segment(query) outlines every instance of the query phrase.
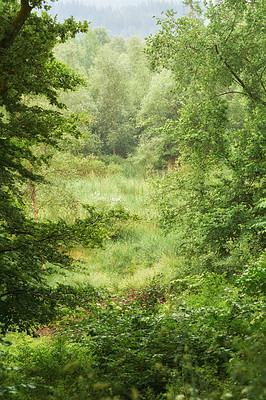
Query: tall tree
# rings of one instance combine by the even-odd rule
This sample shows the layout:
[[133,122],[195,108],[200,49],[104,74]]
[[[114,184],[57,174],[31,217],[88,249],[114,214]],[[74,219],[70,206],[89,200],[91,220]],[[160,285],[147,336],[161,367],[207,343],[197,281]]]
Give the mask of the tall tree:
[[[130,38],[126,41],[122,36],[116,36],[112,41],[104,28],[96,28],[80,38],[76,38],[56,48],[56,53],[62,61],[68,62],[74,68],[87,74],[89,83],[88,90],[81,89],[77,92],[65,95],[62,97],[71,110],[86,112],[92,117],[92,130],[94,143],[101,144],[102,153],[115,153],[124,157],[135,148],[140,129],[135,127],[135,118],[140,106],[141,100],[146,93],[150,83],[151,75],[144,51],[144,41],[136,36]],[[99,152],[99,145],[92,147],[90,151]]]
[[137,116],[140,124],[145,129],[140,138],[140,142],[135,155],[134,160],[136,163],[141,165],[145,168],[152,169],[163,168],[167,165],[168,170],[172,169],[175,162],[178,151],[175,145],[175,141],[164,128],[166,121],[175,121],[178,117],[178,111],[180,107],[179,94],[174,92],[175,87],[175,83],[170,71],[164,70],[153,75],[146,96],[144,96],[141,102],[141,106]]
[[[54,222],[38,222],[27,217],[24,210],[19,188],[20,182],[34,182],[45,179],[37,173],[36,167],[47,160],[46,156],[35,150],[41,146],[56,147],[66,133],[78,135],[75,121],[71,118],[66,118],[61,111],[65,106],[59,100],[59,91],[73,90],[83,82],[82,78],[54,58],[53,49],[56,43],[65,41],[76,34],[87,30],[87,23],[77,23],[71,18],[59,23],[47,13],[49,9],[45,0],[0,1],[1,16],[0,31],[0,184],[0,328],[6,329],[14,324],[22,328],[28,328],[33,323],[44,321],[53,315],[61,302],[59,292],[67,294],[66,289],[53,290],[46,285],[47,275],[51,269],[43,268],[47,262],[63,267],[71,264],[71,259],[61,250],[64,246],[80,242],[91,246],[100,245],[103,239],[108,233],[108,220],[117,218],[114,213],[100,214],[89,208],[88,218],[69,225],[63,221]],[[24,96],[44,98],[50,107],[45,108],[33,102],[25,103]]]
[[130,71],[129,92],[133,102],[137,110],[140,108],[142,99],[147,93],[150,83],[152,75],[149,66],[146,56],[144,52],[145,45],[145,41],[136,36],[131,36],[126,43],[127,47],[128,63],[129,61]]
[[97,132],[104,145],[103,151],[120,155],[125,157],[132,149],[135,141],[134,134],[134,124],[129,120],[132,115],[132,104],[127,85],[129,78],[130,68],[128,64],[126,55],[118,53],[106,45],[99,52],[95,60],[95,63],[90,75],[91,87],[91,92],[98,110],[98,114],[96,117],[96,123],[94,128]]
[[111,42],[111,38],[104,27],[98,27],[93,29],[89,29],[86,33],[79,37],[74,38],[69,40],[65,43],[57,45],[55,51],[56,58],[69,65],[75,70],[88,74],[91,67],[93,66],[94,60],[97,55],[99,50],[103,45]]
[[[266,96],[265,73],[265,25],[263,16],[266,11],[265,1],[259,0],[224,0],[206,3],[205,18],[197,14],[196,7],[190,15],[177,19],[173,12],[168,12],[160,22],[161,28],[160,32],[148,40],[148,53],[152,66],[156,69],[166,68],[170,70],[175,80],[175,90],[182,95],[184,105],[179,114],[179,118],[176,123],[165,127],[165,132],[175,140],[175,146],[182,155],[179,160],[182,167],[165,179],[160,188],[165,194],[164,202],[160,202],[161,220],[167,230],[171,228],[178,230],[181,253],[195,255],[197,267],[203,266],[219,270],[226,268],[234,270],[259,257],[264,247],[265,221],[264,183],[265,163],[265,115]],[[235,115],[236,104],[239,112]],[[162,199],[162,191],[158,197]]]

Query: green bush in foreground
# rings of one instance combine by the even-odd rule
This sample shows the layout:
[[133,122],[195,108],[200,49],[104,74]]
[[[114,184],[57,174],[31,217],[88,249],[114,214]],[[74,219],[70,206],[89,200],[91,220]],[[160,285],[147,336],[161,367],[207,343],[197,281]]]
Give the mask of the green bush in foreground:
[[[21,372],[5,371],[4,384],[8,382],[15,386],[22,382],[34,382],[36,389],[32,389],[30,394],[24,394],[20,391],[17,398],[24,400],[33,399],[96,400],[100,399],[143,400],[179,399],[183,398],[220,400],[231,397],[235,400],[262,400],[265,395],[264,379],[265,375],[264,359],[265,355],[265,324],[263,316],[263,294],[251,297],[245,292],[244,273],[242,287],[238,288],[224,279],[212,273],[212,276],[201,277],[198,285],[184,282],[182,295],[173,286],[180,286],[180,282],[173,283],[172,292],[172,299],[165,302],[165,297],[171,297],[157,281],[153,281],[141,290],[95,304],[90,314],[83,312],[74,318],[62,322],[52,340],[43,338],[35,339],[25,337],[5,350],[5,358],[11,366],[15,365],[21,368]],[[217,299],[213,302],[212,298],[217,290]]]

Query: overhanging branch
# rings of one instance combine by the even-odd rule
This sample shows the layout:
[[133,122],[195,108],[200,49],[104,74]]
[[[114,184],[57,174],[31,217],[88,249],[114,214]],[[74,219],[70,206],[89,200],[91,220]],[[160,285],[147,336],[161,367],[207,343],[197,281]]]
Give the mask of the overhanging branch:
[[6,49],[12,45],[16,37],[27,19],[28,18],[33,7],[30,6],[28,0],[21,0],[20,8],[17,14],[13,20],[11,24],[12,28],[4,37],[1,41],[0,44],[0,48],[5,49]]
[[[21,0],[20,7],[17,14],[10,25],[11,25],[6,31],[1,41],[0,42],[0,49],[1,57],[3,57],[3,51],[9,48],[14,42],[17,36],[25,22],[29,16],[31,11],[34,8],[29,5],[29,4],[28,0]],[[4,95],[6,91],[7,93],[8,87],[8,83],[3,80],[4,81],[0,81],[0,96]]]
[[259,102],[265,105],[266,105],[266,102],[259,98],[253,93],[251,91],[240,77],[233,69],[230,65],[221,55],[218,48],[217,44],[215,44],[215,49],[217,56],[219,56],[221,60],[230,72],[234,78],[237,83],[243,88],[246,93],[251,99]]

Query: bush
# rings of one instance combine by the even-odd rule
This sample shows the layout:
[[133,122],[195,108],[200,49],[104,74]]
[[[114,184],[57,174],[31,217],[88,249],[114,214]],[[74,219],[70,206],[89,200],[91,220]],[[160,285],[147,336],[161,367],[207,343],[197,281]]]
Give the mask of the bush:
[[89,399],[82,394],[82,390],[78,377],[84,375],[84,377],[88,375],[92,358],[91,352],[82,347],[77,343],[69,342],[69,338],[65,335],[54,336],[53,338],[45,337],[34,339],[24,335],[20,336],[16,335],[16,342],[6,354],[6,359],[12,367],[13,363],[19,367],[15,371],[11,369],[6,377],[6,383],[14,388],[13,393],[17,395],[16,398],[23,400],[34,399],[38,400],[55,399],[60,399],[69,400],[75,398],[77,392],[80,396],[79,399]]
[[57,327],[57,333],[52,340],[46,338],[34,339],[21,335],[18,343],[5,350],[6,359],[10,366],[15,365],[21,367],[21,372],[6,371],[3,384],[17,386],[20,382],[33,383],[36,387],[30,395],[20,393],[18,398],[22,400],[34,399],[71,400],[76,398],[80,400],[121,399],[157,400],[182,398],[219,400],[229,398],[240,400],[247,398],[251,400],[262,400],[265,395],[264,381],[265,375],[264,359],[265,355],[265,322],[263,316],[264,305],[261,296],[256,300],[245,293],[246,288],[236,288],[223,277],[213,274],[177,280],[172,284],[170,301],[165,287],[158,276],[142,289],[125,292],[122,296],[95,300],[90,306],[90,313],[84,310],[74,318],[64,319]]
[[237,278],[237,285],[246,293],[250,295],[255,296],[265,294],[266,290],[266,256],[264,255],[256,262],[251,265],[245,269],[243,273]]
[[91,154],[86,157],[82,156],[76,156],[70,153],[65,152],[61,152],[55,154],[51,162],[50,168],[46,171],[48,175],[51,174],[52,176],[68,178],[81,177],[94,176],[98,176],[103,177],[112,174],[120,174],[122,170],[122,166],[116,162],[106,163],[98,158],[98,157]]

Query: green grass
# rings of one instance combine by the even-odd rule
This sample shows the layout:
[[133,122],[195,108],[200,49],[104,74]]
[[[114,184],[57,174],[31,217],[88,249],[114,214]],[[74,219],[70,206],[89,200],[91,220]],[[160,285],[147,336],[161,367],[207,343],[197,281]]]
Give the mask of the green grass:
[[92,177],[75,180],[69,180],[66,184],[66,190],[74,195],[77,201],[81,203],[97,205],[98,206],[112,206],[121,205],[133,212],[138,212],[143,217],[147,217],[150,211],[145,204],[149,198],[149,190],[147,182],[143,179],[126,178],[122,176],[111,176],[105,177],[100,177],[92,176]]
[[159,273],[166,280],[175,275],[176,267],[176,247],[175,238],[160,231],[155,222],[156,212],[150,201],[151,195],[151,189],[147,181],[142,178],[136,178],[114,175],[104,177],[92,176],[77,179],[55,178],[50,186],[41,186],[37,188],[37,194],[39,206],[40,219],[53,219],[63,218],[70,219],[85,217],[85,210],[81,204],[89,204],[101,209],[106,209],[112,207],[121,206],[133,213],[138,213],[140,221],[129,223],[119,235],[117,239],[106,241],[104,249],[75,249],[72,253],[76,259],[80,259],[81,263],[71,271],[66,271],[64,276],[54,274],[49,281],[53,286],[57,283],[78,284],[89,282],[98,286],[104,286],[111,290],[123,289],[127,287],[140,287]]
[[[66,272],[62,282],[69,284],[81,284],[85,282],[89,282],[94,285],[107,287],[111,291],[123,290],[128,287],[140,287],[144,285],[155,276],[160,274],[162,280],[166,282],[176,274],[176,258],[170,248],[171,242],[167,237],[155,230],[154,224],[144,223],[143,221],[130,225],[120,238],[115,242],[110,240],[106,242],[104,249],[76,249],[71,253],[76,259],[80,259],[81,263],[76,266],[74,270]],[[58,275],[51,278],[50,283],[55,284],[63,279]]]
[[[52,178],[50,184],[36,186],[36,193],[40,220],[56,220],[60,218],[71,220],[84,217],[86,213],[81,204],[86,204],[93,205],[99,208],[107,208],[121,206],[132,212],[136,213],[145,219],[149,219],[154,218],[155,210],[149,203],[150,195],[150,191],[148,183],[142,178],[128,178],[118,175],[113,175],[102,177],[92,175],[85,177],[80,177],[74,178],[71,174],[69,178],[61,177]],[[24,188],[27,208],[30,215],[34,218],[29,186]]]
[[71,173],[68,177],[64,176],[54,178],[49,186],[44,185],[38,186],[36,190],[39,208],[39,215],[42,220],[55,220],[62,218],[70,221],[76,218],[83,218],[86,214],[83,204],[92,205],[101,210],[122,206],[127,210],[140,216],[140,221],[127,223],[116,239],[106,241],[104,249],[75,249],[72,253],[77,259],[81,259],[82,263],[74,270],[65,272],[65,276],[57,275],[52,276],[49,281],[53,285],[60,282],[70,284],[81,284],[87,281],[98,286],[104,286],[113,291],[127,287],[139,287],[144,285],[156,275],[160,274],[165,282],[170,278],[186,276],[189,268],[178,255],[178,238],[176,233],[166,234],[160,230],[156,222],[156,210],[151,201],[152,191],[148,181],[142,177],[135,178],[118,175],[101,176],[91,175],[74,178]]

